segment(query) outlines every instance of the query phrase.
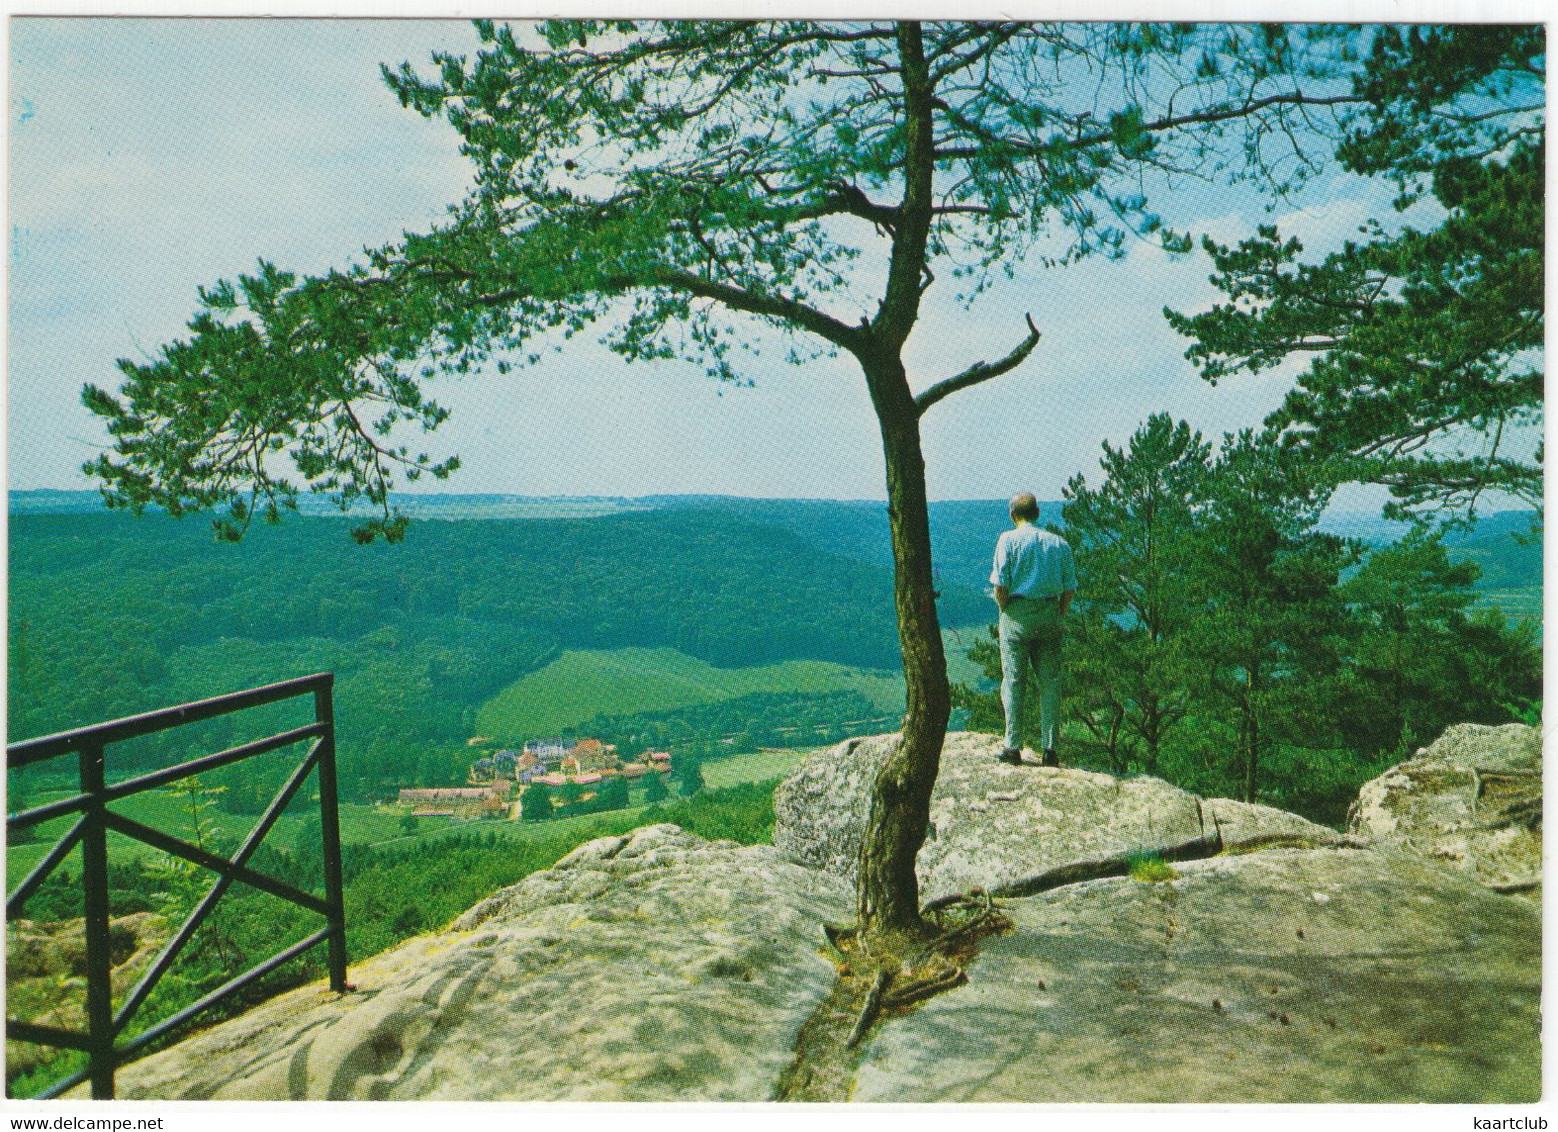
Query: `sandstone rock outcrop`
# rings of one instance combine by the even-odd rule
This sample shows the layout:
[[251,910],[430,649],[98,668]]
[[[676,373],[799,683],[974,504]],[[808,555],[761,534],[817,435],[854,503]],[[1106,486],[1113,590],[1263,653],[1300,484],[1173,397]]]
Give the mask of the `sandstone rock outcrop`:
[[1538,730],[1517,723],[1497,727],[1468,724],[1452,727],[1428,747],[1364,785],[1349,817],[1350,831],[1464,872],[1487,886],[1540,899],[1542,864],[1541,813],[1541,739]]
[[533,875],[471,910],[450,930],[423,936],[351,967],[356,992],[336,997],[316,985],[291,992],[121,1071],[118,1094],[125,1098],[703,1101],[767,1099],[790,1056],[795,1033],[833,981],[833,968],[819,953],[821,921],[847,916],[852,902],[843,882],[785,861],[770,847],[706,841],[664,824],[585,844],[551,870]]
[[[1540,906],[1489,890],[1472,867],[1457,869],[1396,835],[1427,794],[1398,786],[1364,806],[1353,838],[1266,807],[1197,799],[1162,782],[994,763],[996,739],[952,735],[931,814],[938,830],[919,858],[927,898],[977,885],[992,889],[1072,863],[1179,844],[1219,828],[1229,849],[1217,855],[1058,887],[1002,901],[1014,930],[985,940],[964,985],[881,1021],[841,1077],[853,1100],[897,1102],[1529,1102],[1540,1096]],[[777,794],[779,848],[704,841],[670,825],[588,842],[557,864],[475,906],[448,928],[352,965],[357,992],[338,998],[316,985],[280,997],[120,1072],[120,1095],[132,1098],[271,1098],[759,1101],[772,1099],[795,1055],[803,1022],[826,1001],[835,973],[822,948],[822,923],[852,919],[851,865],[869,779],[894,736],[857,740],[809,760]],[[1526,757],[1478,747],[1469,764],[1478,773],[1525,768]]]
[[884,1023],[859,1071],[853,1100],[883,1102],[1532,1102],[1540,1096],[1540,913],[1531,903],[1504,897],[1406,855],[1342,847],[1310,850],[1276,849],[1175,864],[1176,879],[1154,884],[1123,878],[1072,885],[1044,895],[1005,902],[1016,930],[985,942],[965,986]]
[[[1226,841],[1235,842],[1268,835],[1289,835],[1324,842],[1337,840],[1336,832],[1281,810],[1223,799],[1203,800],[1161,780],[1145,776],[1127,779],[1072,768],[1014,767],[995,761],[1002,742],[996,737],[971,732],[948,735],[931,804],[932,832],[917,858],[923,897],[931,899],[976,887],[992,889],[1067,863],[1178,844],[1220,831]],[[811,756],[776,790],[774,843],[790,860],[852,879],[873,777],[898,737],[891,735],[852,740]]]

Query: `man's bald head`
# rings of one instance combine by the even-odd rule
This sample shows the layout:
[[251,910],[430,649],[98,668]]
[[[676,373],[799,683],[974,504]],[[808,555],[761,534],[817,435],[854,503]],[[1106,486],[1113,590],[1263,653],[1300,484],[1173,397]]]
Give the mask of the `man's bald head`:
[[1009,512],[1012,519],[1033,522],[1037,520],[1040,512],[1038,501],[1034,495],[1024,491],[1011,498],[1009,505]]

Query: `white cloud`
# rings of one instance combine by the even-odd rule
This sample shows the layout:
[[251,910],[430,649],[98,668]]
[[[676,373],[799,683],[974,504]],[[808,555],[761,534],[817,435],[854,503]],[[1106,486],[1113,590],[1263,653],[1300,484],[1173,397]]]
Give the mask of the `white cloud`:
[[1303,246],[1307,258],[1314,258],[1340,250],[1347,241],[1358,241],[1361,237],[1360,229],[1375,211],[1365,201],[1354,198],[1341,198],[1314,203],[1307,207],[1282,214],[1273,221],[1283,238],[1296,237]]

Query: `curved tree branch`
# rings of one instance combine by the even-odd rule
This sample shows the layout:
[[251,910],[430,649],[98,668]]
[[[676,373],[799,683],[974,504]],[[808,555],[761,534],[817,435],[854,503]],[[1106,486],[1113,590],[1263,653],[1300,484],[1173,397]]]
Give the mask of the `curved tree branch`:
[[1041,336],[1030,315],[1024,315],[1030,332],[1026,339],[1004,358],[994,363],[979,362],[957,375],[931,386],[915,398],[917,414],[923,415],[929,407],[954,392],[1002,375],[1019,365],[1028,357],[1036,346]]
[[[1252,116],[1262,110],[1276,106],[1292,106],[1299,107],[1356,105],[1367,101],[1360,95],[1310,96],[1300,90],[1208,108],[1199,112],[1166,116],[1140,125],[1141,133],[1160,133],[1191,125],[1207,125]],[[1004,137],[992,140],[1013,154],[1033,157],[1042,156],[1045,147],[1020,138]],[[1095,131],[1065,140],[1064,145],[1070,149],[1079,149],[1115,142],[1114,131]],[[935,158],[939,161],[979,157],[980,149],[975,147],[948,147],[935,150]]]
[[661,286],[717,301],[735,310],[790,322],[814,333],[832,343],[852,352],[859,348],[862,336],[861,329],[851,327],[797,300],[779,296],[764,295],[714,281],[680,269],[665,267],[654,270],[646,276],[621,280],[621,287]]

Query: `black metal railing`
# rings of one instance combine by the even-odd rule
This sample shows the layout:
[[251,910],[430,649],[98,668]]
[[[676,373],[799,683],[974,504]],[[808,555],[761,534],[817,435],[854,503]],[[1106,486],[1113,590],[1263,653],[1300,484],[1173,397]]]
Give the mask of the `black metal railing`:
[[[42,1096],[54,1097],[89,1079],[94,1099],[113,1098],[116,1068],[146,1053],[150,1044],[308,949],[328,940],[329,985],[337,992],[348,990],[331,675],[327,672],[7,746],[7,767],[14,770],[75,753],[79,759],[79,794],[7,816],[8,834],[72,813],[81,816],[7,898],[7,920],[15,919],[48,875],[80,844],[85,918],[87,1030],[83,1033],[6,1017],[6,1038],[87,1053],[87,1068],[52,1085]],[[119,1040],[139,1008],[234,881],[240,881],[324,916],[325,927],[229,981],[181,1011],[123,1042]],[[106,836],[111,830],[216,872],[217,880],[115,1011],[112,999]],[[233,856],[223,857],[108,809],[109,804],[142,792],[311,739],[308,752]],[[314,697],[314,723],[114,784],[106,782],[105,751],[109,745],[160,731],[310,694]],[[316,767],[321,812],[325,895],[323,899],[248,867],[247,862]]]

